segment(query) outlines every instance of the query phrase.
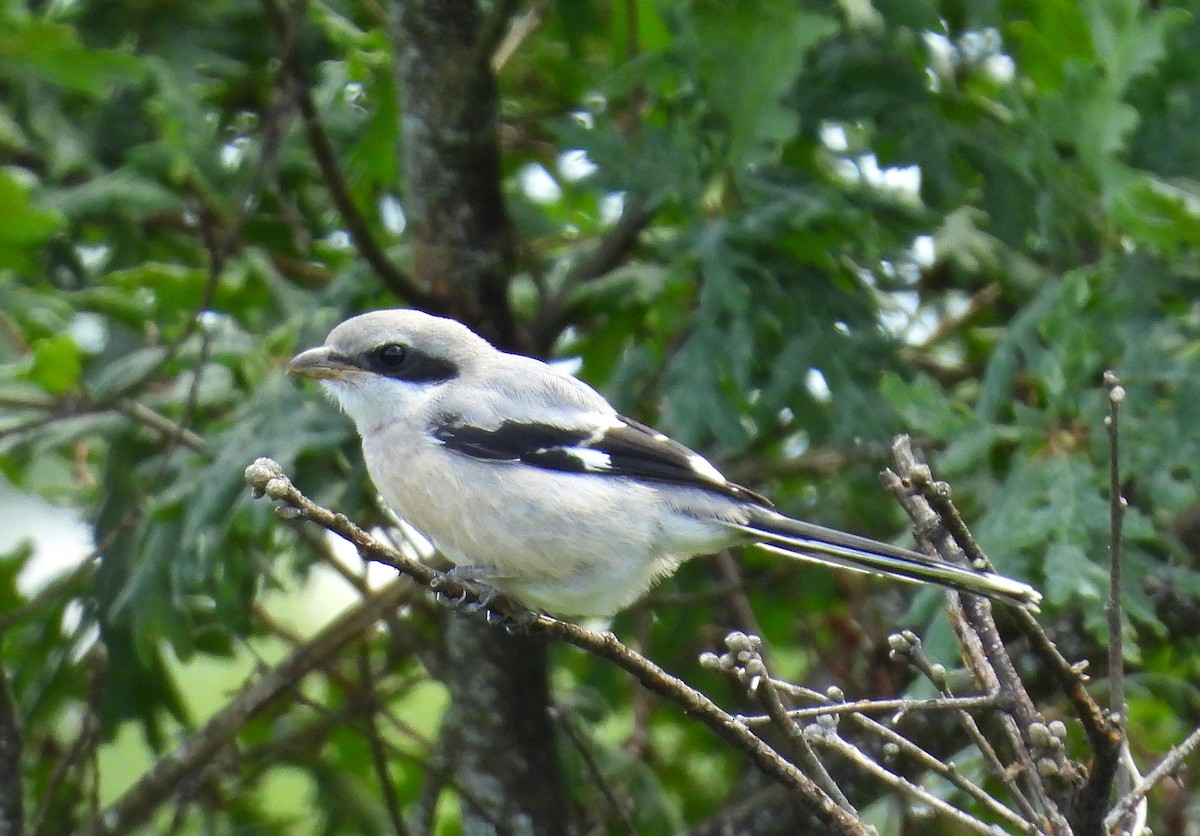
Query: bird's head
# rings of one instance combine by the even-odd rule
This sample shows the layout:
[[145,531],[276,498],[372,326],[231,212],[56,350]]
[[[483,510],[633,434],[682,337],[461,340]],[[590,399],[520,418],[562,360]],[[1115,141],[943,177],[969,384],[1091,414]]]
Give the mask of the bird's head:
[[324,344],[298,354],[288,363],[288,372],[318,380],[355,423],[362,434],[385,425],[428,399],[445,384],[455,379],[493,349],[486,341],[458,322],[411,310],[395,309],[376,311],[354,317],[336,326],[329,334]]

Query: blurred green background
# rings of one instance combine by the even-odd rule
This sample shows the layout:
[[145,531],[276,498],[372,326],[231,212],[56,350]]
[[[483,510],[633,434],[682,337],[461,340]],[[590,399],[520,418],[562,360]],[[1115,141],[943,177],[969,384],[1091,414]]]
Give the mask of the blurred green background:
[[[1128,391],[1123,428],[1130,734],[1136,760],[1148,765],[1199,724],[1200,546],[1200,30],[1194,3],[1121,0],[956,2],[715,0],[450,4],[466,23],[495,27],[497,179],[511,237],[500,306],[465,309],[521,350],[570,361],[625,413],[670,432],[794,515],[903,543],[905,519],[876,481],[897,431],[914,435],[1001,572],[1033,582],[1046,594],[1045,620],[1068,659],[1091,658],[1097,698],[1105,700],[1108,485],[1103,370],[1116,369]],[[353,600],[362,562],[322,536],[281,523],[243,488],[242,469],[258,455],[275,457],[308,495],[365,523],[382,523],[349,423],[313,389],[284,378],[285,361],[355,312],[414,303],[363,254],[364,234],[400,274],[427,289],[413,217],[415,147],[400,127],[414,114],[396,62],[418,3],[310,2],[283,8],[292,28],[281,38],[257,0],[8,2],[0,5],[0,457],[5,557],[0,562],[0,656],[24,734],[21,790],[30,830],[56,834],[77,828],[222,703],[262,663],[275,662]],[[454,786],[439,784],[444,612],[416,594],[398,617],[243,727],[236,744],[154,814],[152,833],[394,833],[355,699],[364,680],[374,691],[396,799],[414,832],[461,828]],[[557,740],[571,832],[706,832],[764,789],[760,775],[674,707],[657,703],[609,665],[566,648],[551,648],[553,700],[575,732]],[[780,675],[865,698],[905,693],[912,676],[886,659],[886,634],[901,626],[925,633],[928,653],[953,666],[956,656],[937,593],[745,554],[741,578]],[[695,662],[741,621],[718,563],[695,560],[612,626],[621,637],[733,710],[751,710],[736,687]],[[958,833],[866,785],[861,806],[884,833]],[[1156,832],[1200,819],[1194,765],[1152,796]],[[296,90],[308,89],[335,166],[322,165]],[[786,803],[766,794],[758,804],[779,832],[797,832]],[[1057,717],[1055,691],[1030,668],[1031,687]],[[623,821],[600,794],[595,769],[629,813]],[[468,290],[451,282],[437,298],[451,312]],[[929,729],[930,749],[962,745]]]

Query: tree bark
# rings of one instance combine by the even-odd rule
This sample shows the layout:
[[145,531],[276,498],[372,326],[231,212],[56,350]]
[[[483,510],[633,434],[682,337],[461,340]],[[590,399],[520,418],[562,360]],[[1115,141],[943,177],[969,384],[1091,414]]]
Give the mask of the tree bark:
[[18,712],[10,692],[6,672],[0,667],[0,836],[17,836],[24,832],[23,811],[23,790],[21,770],[21,755],[22,745]]
[[498,124],[499,92],[490,61],[495,32],[503,31],[508,6],[503,2],[488,4],[492,18],[487,19],[476,0],[399,0],[397,47],[401,102],[401,128],[406,192],[404,205],[412,241],[413,272],[418,280],[427,284],[440,306],[504,348],[520,348],[507,296],[514,251],[512,230],[502,194]]
[[[522,349],[506,292],[513,262],[513,237],[503,198],[498,133],[498,88],[490,63],[493,42],[504,31],[509,5],[501,0],[484,8],[474,0],[398,0],[397,51],[401,97],[405,206],[412,246],[414,279],[428,287],[440,306],[503,348]],[[456,784],[464,788],[462,815],[466,833],[566,833],[567,814],[549,706],[546,648],[541,641],[514,636],[474,619],[451,617],[444,635],[445,681],[452,699],[443,724],[443,745]]]

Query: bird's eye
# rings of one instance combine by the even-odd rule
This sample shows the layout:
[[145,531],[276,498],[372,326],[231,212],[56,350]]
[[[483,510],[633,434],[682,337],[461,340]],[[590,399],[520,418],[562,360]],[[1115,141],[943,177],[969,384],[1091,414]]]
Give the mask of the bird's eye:
[[404,362],[407,355],[406,349],[402,345],[396,344],[387,344],[375,350],[375,358],[382,367],[392,369],[400,367]]

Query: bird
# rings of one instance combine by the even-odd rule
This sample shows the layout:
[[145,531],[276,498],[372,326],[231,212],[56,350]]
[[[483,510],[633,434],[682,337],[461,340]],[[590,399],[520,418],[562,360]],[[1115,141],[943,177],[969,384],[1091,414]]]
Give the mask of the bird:
[[290,373],[317,380],[357,428],[368,473],[390,510],[425,536],[454,564],[451,574],[534,610],[570,617],[609,617],[627,608],[689,558],[750,544],[791,558],[977,594],[1036,612],[1042,596],[1030,585],[998,574],[960,566],[910,550],[789,517],[762,495],[729,480],[703,456],[649,426],[620,414],[598,391],[562,369],[530,357],[502,351],[458,321],[410,309],[386,309],[359,314],[334,327],[322,345],[300,352],[286,366]]

